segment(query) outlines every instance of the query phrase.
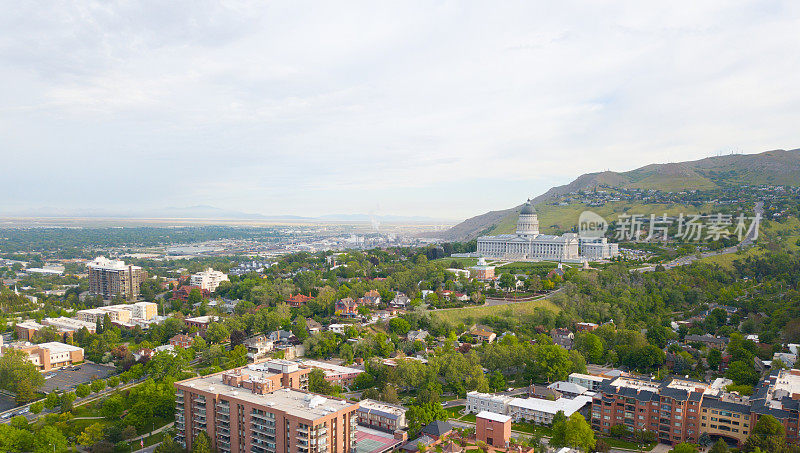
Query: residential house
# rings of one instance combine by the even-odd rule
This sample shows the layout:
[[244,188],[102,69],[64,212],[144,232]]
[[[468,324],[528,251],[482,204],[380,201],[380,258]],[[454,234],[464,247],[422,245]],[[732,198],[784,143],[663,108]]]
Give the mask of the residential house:
[[695,343],[699,343],[704,346],[722,351],[727,347],[728,339],[724,337],[719,337],[706,334],[704,335],[699,335],[691,334],[684,337],[684,344]]
[[473,338],[479,341],[489,343],[493,342],[496,338],[496,333],[482,329],[475,329],[469,333]]
[[389,304],[390,307],[398,309],[405,309],[409,306],[411,301],[409,297],[402,293],[397,293],[393,299]]
[[188,301],[189,295],[193,289],[197,289],[200,293],[202,298],[206,299],[210,298],[211,294],[209,290],[200,288],[199,286],[184,285],[174,290],[172,300],[180,300],[185,302]]
[[190,348],[193,342],[193,339],[187,335],[183,334],[178,334],[169,339],[169,344],[174,347],[185,348]]
[[407,340],[411,342],[418,341],[416,340],[425,341],[429,334],[426,330],[413,330],[415,331],[410,331],[407,335]]
[[359,306],[357,302],[351,298],[342,298],[344,299],[337,300],[335,304],[335,310],[337,315],[344,317],[354,317],[358,316],[358,308]]
[[569,330],[565,328],[556,328],[552,330],[550,335],[553,340],[554,344],[564,347],[566,349],[571,349],[573,344],[574,338],[574,334]]
[[318,322],[313,319],[309,318],[306,318],[306,326],[311,335],[322,332],[322,325]]
[[297,294],[291,296],[287,298],[285,302],[291,307],[295,308],[299,308],[301,306],[314,299],[315,298],[301,294]]

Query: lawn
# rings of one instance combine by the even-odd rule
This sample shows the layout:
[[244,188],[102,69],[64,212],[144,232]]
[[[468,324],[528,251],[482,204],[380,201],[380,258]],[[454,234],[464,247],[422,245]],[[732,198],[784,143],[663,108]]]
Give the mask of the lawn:
[[478,321],[483,317],[491,315],[515,318],[533,314],[538,310],[543,309],[558,312],[559,308],[549,301],[545,299],[531,301],[492,306],[466,307],[457,309],[441,310],[431,311],[431,316],[458,326],[459,323],[470,324]]
[[[632,442],[618,439],[610,437],[596,437],[597,440],[602,440],[608,445],[613,448],[618,448],[634,450],[641,451],[649,451],[653,449],[656,444],[655,443],[639,444]],[[640,448],[643,446],[645,448]]]
[[517,422],[512,424],[511,430],[525,433],[536,434],[547,437],[552,437],[552,428],[549,426],[540,425],[536,425],[532,423],[524,422]]
[[449,414],[450,418],[454,418],[458,419],[462,416],[461,411],[466,407],[464,406],[453,406],[455,407],[445,408],[445,409]]

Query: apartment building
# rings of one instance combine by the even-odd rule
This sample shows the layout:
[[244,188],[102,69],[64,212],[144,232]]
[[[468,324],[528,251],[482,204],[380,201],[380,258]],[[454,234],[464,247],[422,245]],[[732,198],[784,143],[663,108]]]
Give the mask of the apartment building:
[[798,411],[800,396],[800,370],[775,370],[757,386],[753,395],[749,397],[724,391],[730,380],[719,378],[710,384],[683,378],[670,378],[663,381],[658,381],[629,377],[620,377],[603,383],[593,402],[591,419],[593,428],[607,432],[610,427],[623,424],[632,430],[648,430],[656,433],[660,442],[674,444],[685,442],[697,443],[702,433],[725,437],[741,445],[749,436],[752,428],[763,414],[773,415],[783,424],[788,441],[797,441],[800,418]]
[[2,347],[4,351],[11,349],[22,351],[28,355],[28,359],[41,371],[45,372],[60,368],[84,361],[84,351],[82,348],[58,342],[50,342],[38,344],[34,344],[27,342],[15,342]]
[[406,411],[404,407],[381,402],[369,399],[364,399],[359,402],[359,407],[357,413],[359,425],[368,427],[391,433],[402,430],[407,428]]
[[58,318],[45,318],[40,323],[33,320],[27,320],[16,324],[15,329],[18,339],[27,341],[32,339],[39,331],[47,327],[53,327],[62,338],[71,337],[75,331],[85,328],[91,333],[95,333],[96,323],[90,323],[70,318],[60,317]]
[[136,302],[138,303],[131,304],[127,306],[131,312],[131,318],[139,320],[143,320],[148,321],[152,319],[158,315],[158,304],[151,302]]
[[76,313],[76,319],[90,323],[102,322],[107,314],[112,322],[126,324],[130,323],[132,313],[129,309],[122,308],[118,305],[110,306],[81,310]]
[[507,414],[509,404],[514,398],[502,395],[497,395],[472,391],[467,393],[467,397],[466,410],[472,413],[478,413],[483,411],[487,411],[499,414]]
[[526,421],[538,424],[550,424],[557,412],[562,411],[568,416],[587,407],[593,401],[590,396],[581,395],[573,399],[567,398],[560,398],[553,400],[538,398],[520,398],[501,395],[480,393],[473,391],[467,394],[466,408],[469,412],[478,413],[485,411],[510,416],[516,421]]
[[225,273],[209,268],[204,271],[194,274],[190,278],[190,284],[199,287],[212,293],[215,292],[221,282],[230,280]]
[[106,299],[110,299],[118,295],[126,299],[135,299],[139,294],[141,283],[147,279],[147,273],[142,268],[137,266],[127,265],[122,261],[109,259],[104,257],[98,257],[87,264],[89,288],[90,294],[99,295]]
[[204,336],[209,326],[212,322],[216,322],[219,318],[215,316],[200,316],[198,317],[192,317],[184,319],[185,324],[190,328],[197,328],[200,335]]
[[350,453],[355,451],[358,405],[343,400],[310,393],[302,389],[302,370],[294,362],[272,361],[175,383],[176,393],[176,428],[178,441],[189,449],[200,432],[205,431],[212,440],[214,448],[221,453],[240,452],[265,453]]
[[610,379],[604,377],[598,376],[579,373],[571,373],[568,377],[567,383],[568,382],[582,386],[586,388],[591,391],[598,391],[603,382]]
[[321,369],[325,375],[325,380],[334,385],[338,385],[344,387],[348,387],[353,384],[357,376],[364,372],[363,370],[355,368],[342,366],[320,361],[308,360],[302,360],[298,362],[301,367]]

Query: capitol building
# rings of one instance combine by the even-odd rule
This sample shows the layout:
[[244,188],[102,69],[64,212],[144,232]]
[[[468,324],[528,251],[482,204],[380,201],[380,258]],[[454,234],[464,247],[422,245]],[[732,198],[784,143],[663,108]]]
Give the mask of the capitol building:
[[604,238],[580,239],[577,233],[568,233],[561,235],[547,235],[539,233],[539,227],[538,216],[531,200],[528,200],[520,212],[517,227],[516,233],[491,236],[482,236],[477,239],[477,254],[483,257],[522,260],[531,260],[580,261],[610,258],[618,255],[618,248],[616,243],[610,243]]

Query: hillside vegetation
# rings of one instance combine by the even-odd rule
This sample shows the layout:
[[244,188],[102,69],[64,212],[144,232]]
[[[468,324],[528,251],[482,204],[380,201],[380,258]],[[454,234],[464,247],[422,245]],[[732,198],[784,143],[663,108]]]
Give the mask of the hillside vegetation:
[[[650,165],[626,172],[615,172],[609,171],[585,174],[566,185],[554,187],[534,199],[539,216],[541,232],[556,233],[571,230],[577,223],[578,216],[582,210],[590,209],[607,218],[615,218],[618,213],[629,211],[639,214],[674,214],[679,212],[690,213],[702,212],[706,207],[689,206],[680,204],[661,206],[655,203],[632,204],[624,202],[606,204],[602,206],[592,207],[579,203],[572,203],[566,206],[556,206],[549,204],[567,194],[612,189],[634,189],[670,192],[713,190],[760,185],[777,185],[800,186],[800,149],[769,151],[757,154],[739,154],[711,157],[695,161]],[[466,220],[441,234],[446,240],[470,240],[482,234],[496,234],[513,232],[518,212],[522,205],[507,209],[493,211]]]

